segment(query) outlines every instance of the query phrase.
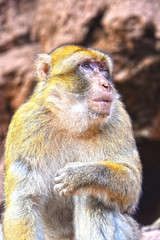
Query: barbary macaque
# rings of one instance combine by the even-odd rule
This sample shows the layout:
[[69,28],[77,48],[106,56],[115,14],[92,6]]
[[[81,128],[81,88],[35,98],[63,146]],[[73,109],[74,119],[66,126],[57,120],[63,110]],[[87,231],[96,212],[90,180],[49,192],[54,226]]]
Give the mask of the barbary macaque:
[[38,82],[33,94],[16,112],[10,124],[5,147],[5,180],[4,184],[5,194],[5,210],[3,224],[4,240],[136,240],[141,239],[138,224],[133,220],[132,215],[136,208],[141,190],[141,165],[134,138],[130,119],[113,84],[113,64],[110,56],[100,51],[75,45],[67,45],[58,48],[49,54],[40,54],[36,62],[36,73]]

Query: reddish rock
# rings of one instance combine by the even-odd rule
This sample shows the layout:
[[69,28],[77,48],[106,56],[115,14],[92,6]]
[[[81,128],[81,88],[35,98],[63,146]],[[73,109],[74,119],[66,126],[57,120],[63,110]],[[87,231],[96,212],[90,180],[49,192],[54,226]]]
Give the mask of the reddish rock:
[[143,232],[142,235],[142,240],[160,240],[160,230],[153,230],[155,231]]

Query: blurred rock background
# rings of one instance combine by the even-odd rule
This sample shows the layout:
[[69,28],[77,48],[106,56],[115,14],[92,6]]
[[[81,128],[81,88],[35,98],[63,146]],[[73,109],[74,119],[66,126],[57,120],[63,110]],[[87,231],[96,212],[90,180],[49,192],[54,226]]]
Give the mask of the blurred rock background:
[[107,52],[113,57],[115,65],[115,83],[120,92],[132,119],[138,147],[142,161],[144,174],[143,194],[140,203],[136,216],[139,222],[144,225],[152,223],[156,218],[160,216],[160,20],[160,0],[143,0],[139,1],[129,0],[100,0],[96,1],[90,0],[64,0],[60,1],[54,0],[0,0],[0,158],[1,182],[2,179],[4,143],[8,125],[14,112],[26,99],[32,92],[35,82],[33,63],[36,58],[36,54],[40,53],[49,52],[61,44],[72,43],[100,49]]

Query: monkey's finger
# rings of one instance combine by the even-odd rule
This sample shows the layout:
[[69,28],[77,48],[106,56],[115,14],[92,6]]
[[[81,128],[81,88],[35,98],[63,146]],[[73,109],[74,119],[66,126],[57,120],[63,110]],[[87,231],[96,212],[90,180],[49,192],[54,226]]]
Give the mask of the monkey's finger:
[[55,184],[60,183],[64,181],[65,181],[65,179],[67,175],[67,174],[63,172],[61,175],[57,175],[54,179],[54,181],[53,179],[54,183],[57,183]]
[[59,192],[59,195],[63,197],[64,196],[69,196],[70,195],[70,191],[67,190],[69,189],[63,189],[63,190]]
[[65,188],[67,188],[68,184],[60,183],[59,183],[54,186],[54,190],[55,192],[59,192],[63,190]]
[[55,175],[55,177],[57,177],[61,175],[62,177],[67,174],[66,173],[67,168],[63,168],[63,169],[58,170]]

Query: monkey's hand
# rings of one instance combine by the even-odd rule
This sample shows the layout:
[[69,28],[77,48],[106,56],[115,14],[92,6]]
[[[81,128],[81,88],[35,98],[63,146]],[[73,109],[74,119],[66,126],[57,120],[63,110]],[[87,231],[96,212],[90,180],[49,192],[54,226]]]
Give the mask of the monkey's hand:
[[60,196],[67,196],[75,194],[79,189],[83,187],[87,184],[88,185],[86,181],[86,177],[84,173],[85,173],[88,165],[87,163],[75,162],[73,163],[68,163],[64,168],[59,170],[56,174],[54,181],[55,184],[54,189]]
[[139,170],[136,168],[132,169],[126,164],[112,162],[106,161],[98,161],[96,162],[92,162],[86,163],[76,162],[67,164],[64,168],[58,171],[54,180],[55,185],[54,190],[61,196],[79,195],[82,196],[94,196],[100,201],[109,206],[115,207],[119,206],[124,212],[133,204],[134,209],[135,197],[134,192],[139,191],[139,190],[135,184],[135,178],[137,181],[137,175]]

